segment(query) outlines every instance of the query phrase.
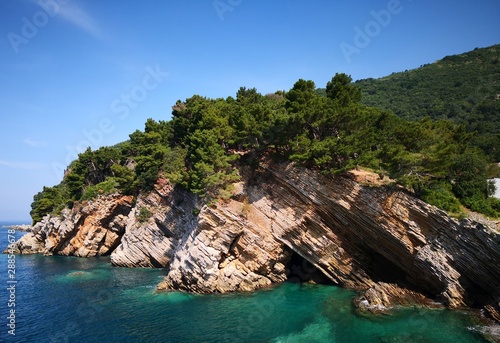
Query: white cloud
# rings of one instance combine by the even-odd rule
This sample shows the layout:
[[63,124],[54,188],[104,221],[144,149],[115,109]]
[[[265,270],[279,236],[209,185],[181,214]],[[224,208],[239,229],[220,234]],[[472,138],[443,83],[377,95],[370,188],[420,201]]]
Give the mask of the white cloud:
[[[50,5],[51,16],[62,18],[74,26],[79,28],[95,37],[99,39],[103,39],[103,34],[98,24],[85,10],[78,6],[75,2],[72,1],[65,4],[58,4],[56,9]],[[40,6],[40,0],[27,0],[35,5]],[[42,8],[45,9],[43,5]]]
[[83,9],[79,7],[74,3],[70,3],[68,4],[60,6],[58,15],[73,25],[81,29],[99,39],[103,38],[102,32],[99,26]]
[[61,6],[59,14],[68,21],[72,24],[88,33],[97,38],[102,39],[103,36],[98,24],[82,9],[78,7],[75,3],[69,3],[71,4]]
[[[67,21],[71,24],[81,29],[99,39],[105,38],[98,24],[85,10],[80,7],[73,1],[66,3],[59,4],[56,0],[57,6],[55,9],[53,5],[48,5],[48,8],[50,8],[51,16],[58,17],[62,18]],[[46,11],[46,7],[41,5],[42,1],[38,0],[25,0],[39,7],[41,7]]]
[[5,166],[11,168],[19,169],[34,170],[39,170],[44,168],[44,165],[40,163],[32,162],[16,162],[10,161],[0,160],[0,166]]
[[32,147],[41,147],[46,146],[49,144],[45,141],[35,140],[28,138],[23,141],[23,142],[28,145]]

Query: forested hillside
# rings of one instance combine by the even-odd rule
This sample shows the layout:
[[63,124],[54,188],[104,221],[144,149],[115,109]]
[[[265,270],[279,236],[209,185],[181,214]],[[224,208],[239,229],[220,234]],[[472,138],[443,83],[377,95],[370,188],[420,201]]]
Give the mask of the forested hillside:
[[425,119],[417,121],[408,121],[389,112],[364,105],[361,90],[347,74],[336,74],[326,86],[325,96],[318,94],[314,81],[298,80],[289,91],[262,95],[255,89],[240,88],[234,97],[211,99],[197,95],[174,104],[170,121],[147,120],[144,131],[132,132],[129,140],[114,147],[106,147],[93,151],[89,148],[70,165],[61,183],[54,187],[46,187],[34,197],[31,214],[35,223],[48,213],[58,213],[63,207],[104,194],[117,191],[136,195],[166,178],[198,195],[204,204],[230,197],[231,185],[239,179],[238,166],[247,165],[257,169],[262,158],[273,158],[278,161],[293,161],[326,174],[337,174],[361,166],[372,169],[381,175],[388,175],[416,196],[458,215],[461,211],[460,203],[491,216],[497,216],[500,211],[499,201],[487,198],[488,188],[486,178],[487,159],[482,151],[474,147],[472,134],[466,132],[465,127],[448,121]]
[[473,144],[482,149],[488,156],[491,162],[500,162],[500,44],[485,48],[479,48],[467,53],[445,57],[434,63],[424,65],[417,69],[394,73],[389,76],[378,79],[364,79],[354,83],[361,88],[363,94],[362,103],[369,106],[390,110],[402,118],[413,120],[418,120],[426,116],[435,119],[450,119],[456,123],[465,125],[468,132],[478,132]]

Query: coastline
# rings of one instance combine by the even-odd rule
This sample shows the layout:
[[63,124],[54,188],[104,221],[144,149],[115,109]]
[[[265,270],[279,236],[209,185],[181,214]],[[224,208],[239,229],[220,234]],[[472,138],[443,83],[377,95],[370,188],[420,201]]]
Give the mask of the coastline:
[[8,229],[25,232],[31,232],[32,228],[32,225],[26,224],[17,224],[13,225],[4,225],[0,226],[2,228]]

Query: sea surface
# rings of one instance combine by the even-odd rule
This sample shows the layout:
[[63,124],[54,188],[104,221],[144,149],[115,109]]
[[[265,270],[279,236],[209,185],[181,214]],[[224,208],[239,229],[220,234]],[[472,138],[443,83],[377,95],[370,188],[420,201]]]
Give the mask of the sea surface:
[[[157,293],[155,287],[166,273],[163,269],[133,269],[110,267],[109,258],[46,257],[35,255],[17,256],[9,262],[9,255],[1,254],[0,259],[0,342],[109,342],[113,343],[140,342],[220,343],[225,342],[314,342],[399,342],[415,343],[426,342],[452,343],[487,342],[478,334],[479,324],[470,313],[416,308],[398,309],[389,315],[370,317],[359,316],[352,306],[353,292],[332,286],[287,283],[265,290],[252,293],[219,295],[195,295],[177,292]],[[7,247],[9,236],[7,228],[0,228],[0,247]],[[11,309],[15,309],[13,330]],[[17,231],[16,239],[25,234]]]

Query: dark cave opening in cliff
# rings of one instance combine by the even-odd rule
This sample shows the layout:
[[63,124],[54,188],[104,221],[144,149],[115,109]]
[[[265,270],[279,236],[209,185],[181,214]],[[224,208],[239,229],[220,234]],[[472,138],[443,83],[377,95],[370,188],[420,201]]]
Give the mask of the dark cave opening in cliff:
[[406,283],[407,279],[407,275],[405,271],[399,267],[394,263],[384,256],[372,250],[368,254],[370,263],[369,264],[369,268],[366,270],[370,277],[375,281],[380,281],[390,283]]
[[334,283],[320,270],[304,258],[297,253],[292,250],[291,257],[286,266],[287,274],[287,282],[300,283],[307,283],[324,284],[333,285]]

